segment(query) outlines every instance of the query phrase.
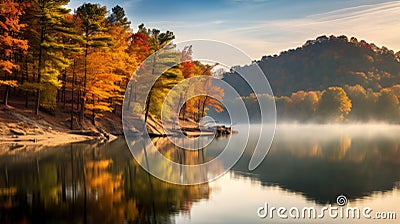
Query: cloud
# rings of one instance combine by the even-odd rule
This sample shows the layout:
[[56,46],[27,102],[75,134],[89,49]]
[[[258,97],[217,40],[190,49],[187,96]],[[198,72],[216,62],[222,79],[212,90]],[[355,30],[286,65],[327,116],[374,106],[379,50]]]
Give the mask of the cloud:
[[127,0],[121,3],[121,7],[125,8],[123,9],[128,9],[134,7],[140,2],[143,0]]
[[262,55],[279,53],[280,51],[301,46],[306,40],[315,38],[323,34],[330,35],[341,35],[354,36],[360,39],[364,39],[369,42],[373,42],[378,45],[384,45],[396,51],[400,50],[400,28],[400,17],[398,16],[400,11],[400,1],[386,3],[354,7],[303,17],[305,18],[268,21],[255,21],[239,26],[235,26],[218,33],[225,39],[242,48],[256,58],[260,58]]
[[225,0],[228,2],[239,3],[243,4],[244,3],[250,4],[265,3],[271,1],[269,0]]
[[307,18],[319,20],[331,20],[351,18],[358,17],[364,17],[370,15],[379,14],[385,11],[395,11],[399,12],[400,8],[400,1],[394,1],[392,2],[383,3],[376,5],[363,5],[336,10],[324,13],[316,14],[307,17]]
[[217,25],[226,23],[226,21],[222,20],[216,20],[211,22],[212,24],[216,24]]
[[181,41],[191,39],[213,39],[226,42],[234,45],[240,48],[249,54],[253,59],[258,59],[267,54],[278,54],[282,51],[298,47],[305,43],[309,39],[314,39],[318,36],[323,35],[341,35],[354,36],[360,39],[375,43],[379,46],[383,45],[396,51],[400,50],[400,18],[399,14],[400,10],[400,0],[391,2],[369,5],[363,5],[336,10],[305,16],[301,18],[257,21],[242,20],[214,19],[194,22],[192,21],[166,21],[146,22],[146,26],[151,27],[156,27],[163,30],[172,30],[176,35],[177,41]]

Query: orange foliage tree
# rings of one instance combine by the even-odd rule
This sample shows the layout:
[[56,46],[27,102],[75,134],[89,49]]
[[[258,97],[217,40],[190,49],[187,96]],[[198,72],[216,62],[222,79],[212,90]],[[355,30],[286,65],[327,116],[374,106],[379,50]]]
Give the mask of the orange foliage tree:
[[3,102],[6,106],[8,103],[8,98],[10,87],[17,87],[17,81],[9,76],[15,71],[19,69],[17,54],[25,53],[28,49],[28,42],[21,37],[21,32],[25,25],[20,23],[20,17],[23,15],[25,6],[23,3],[19,3],[12,0],[2,0],[0,4],[0,53],[0,72],[4,74],[0,74],[0,85],[6,85],[6,91]]
[[122,79],[122,76],[115,74],[113,65],[114,61],[111,55],[104,51],[98,50],[87,55],[87,86],[86,90],[87,94],[86,99],[87,103],[85,109],[85,113],[92,113],[92,123],[95,124],[95,119],[102,116],[104,112],[108,111],[109,113],[113,110],[111,102],[111,98],[115,97],[122,98],[123,89],[115,83],[120,83]]

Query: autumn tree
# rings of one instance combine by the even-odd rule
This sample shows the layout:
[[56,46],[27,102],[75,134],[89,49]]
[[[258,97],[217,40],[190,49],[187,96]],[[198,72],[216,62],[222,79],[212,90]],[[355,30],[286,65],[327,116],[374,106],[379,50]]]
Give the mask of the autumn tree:
[[[154,85],[152,89],[152,96],[151,103],[149,107],[149,112],[159,118],[162,116],[168,120],[172,120],[172,116],[177,117],[178,115],[178,111],[174,110],[178,100],[181,89],[171,92],[170,90],[176,86],[180,82],[184,79],[181,71],[178,66],[174,66],[162,74],[157,80]],[[167,108],[163,108],[164,101],[169,100],[167,103],[174,106]],[[168,98],[166,98],[168,94],[173,94]]]
[[123,90],[118,84],[122,81],[122,76],[115,73],[113,64],[116,63],[112,58],[112,54],[109,54],[109,52],[99,50],[88,53],[86,64],[88,69],[87,72],[87,83],[86,94],[87,92],[86,101],[87,101],[86,108],[87,112],[91,112],[92,118],[92,123],[95,125],[96,118],[102,117],[104,112],[111,112],[113,109],[110,99],[118,97],[118,98],[122,98],[122,94]]
[[398,97],[389,89],[384,89],[379,92],[379,95],[376,107],[376,117],[387,121],[398,121],[400,116],[400,106]]
[[[216,63],[212,65],[204,64],[199,61],[194,61],[190,62],[183,62],[183,70],[186,74],[190,72],[193,74],[185,75],[189,78],[196,76],[201,76],[198,79],[202,80],[202,84],[196,85],[196,93],[199,89],[204,94],[188,100],[181,109],[182,119],[185,119],[186,112],[191,112],[193,119],[198,121],[207,115],[207,111],[212,111],[212,113],[219,113],[223,112],[223,105],[221,102],[224,96],[224,89],[219,86],[217,81],[220,77],[219,74],[220,70],[215,68],[220,64]],[[191,48],[188,49],[191,51]],[[184,94],[186,94],[184,90]]]
[[81,106],[80,119],[83,123],[86,106],[87,96],[88,91],[87,87],[88,77],[88,60],[89,52],[93,50],[100,49],[105,49],[109,48],[112,44],[112,38],[108,35],[106,35],[107,28],[106,27],[106,17],[107,10],[105,6],[101,6],[98,4],[85,3],[76,10],[76,15],[79,19],[79,23],[77,28],[83,39],[82,45],[84,49],[83,56],[84,65],[83,72],[83,87],[81,99]]
[[[36,82],[32,82],[24,83],[24,89],[36,89],[36,102],[35,111],[38,115],[41,104],[45,109],[52,110],[55,108],[56,94],[54,94],[61,85],[59,78],[61,72],[65,70],[71,63],[66,57],[64,53],[67,46],[62,43],[63,36],[71,34],[73,32],[70,24],[68,24],[65,20],[66,15],[71,11],[64,7],[68,4],[69,0],[52,1],[48,0],[32,0],[27,11],[28,16],[27,22],[30,27],[30,42],[31,50],[35,56],[36,62],[35,67],[37,68],[36,75]],[[47,99],[47,101],[42,105],[41,99]]]
[[[212,108],[216,112],[223,112],[221,101],[224,95],[224,90],[215,84],[215,79],[211,70],[219,64],[211,65],[207,65],[197,61],[188,61],[181,57],[182,62],[178,65],[167,71],[175,75],[178,82],[184,79],[196,78],[189,81],[179,83],[179,86],[175,86],[175,91],[168,94],[175,94],[170,98],[174,98],[173,102],[166,102],[171,105],[166,111],[162,111],[164,116],[171,112],[176,116],[183,120],[189,118],[199,121],[202,117],[206,116],[206,111]],[[186,50],[191,49],[188,47],[181,52],[184,56]],[[172,111],[171,108],[180,109],[177,111]],[[182,108],[176,108],[176,105],[180,105]],[[188,99],[188,96],[195,96],[193,97]]]
[[345,91],[340,87],[329,87],[327,90],[323,91],[320,102],[319,101],[318,110],[319,114],[328,119],[331,119],[339,121],[343,121],[345,117],[351,110],[352,106],[351,101],[348,97]]
[[[218,101],[223,99],[224,93],[223,89],[218,86],[214,84],[213,79],[212,71],[211,71],[214,67],[218,66],[218,63],[215,64],[210,66],[211,65],[203,65],[203,71],[200,75],[205,76],[211,77],[211,79],[207,79],[202,87],[205,94],[204,96],[198,96],[198,103],[199,109],[201,108],[198,113],[197,120],[199,120],[205,116],[207,116],[206,115],[205,111],[209,109],[208,107],[213,107],[213,108],[217,113],[222,112],[222,105],[220,101]],[[210,97],[210,96],[214,96],[215,97]]]
[[[202,84],[197,85],[193,92],[199,92],[200,88],[204,95],[195,97],[187,100],[183,105],[179,113],[179,115],[183,120],[187,118],[187,113],[193,116],[190,117],[198,121],[203,117],[206,116],[206,111],[213,107],[215,112],[222,112],[222,105],[220,101],[224,95],[223,89],[217,86],[213,80],[215,78],[212,71],[218,64],[211,65],[203,64],[198,61],[192,61],[192,46],[186,46],[181,53],[181,62],[180,67],[182,74],[185,79],[189,79],[196,76],[200,76],[198,81]],[[186,99],[186,97],[190,88],[182,87],[187,89],[182,89],[179,99]]]
[[317,110],[318,104],[320,97],[320,96],[319,92],[311,91],[305,92],[307,91],[299,91],[291,94],[290,100],[291,98],[291,107],[290,111],[287,112],[290,113],[295,117],[303,121],[308,120],[313,118]]
[[[138,31],[130,36],[130,38],[127,51],[130,57],[134,59],[137,63],[137,66],[135,66],[135,70],[137,68],[139,64],[143,62],[150,54],[151,50],[149,40],[148,42],[149,37],[146,29],[145,29],[143,24],[141,24]],[[137,82],[137,78],[139,77],[133,76],[131,78],[131,83],[130,81],[128,86],[127,84],[126,90],[129,94],[128,100],[126,105],[129,109],[137,95],[138,87],[136,84]]]
[[290,112],[294,111],[292,109],[292,102],[291,98],[286,96],[281,96],[283,97],[275,97],[276,107],[278,120],[290,119],[294,119],[294,117],[290,116],[293,114]]
[[[143,26],[139,28],[143,34],[147,34],[148,38],[147,38],[152,53],[154,53],[152,66],[151,69],[151,75],[154,76],[162,72],[159,67],[163,68],[162,64],[167,64],[172,61],[169,57],[176,57],[179,55],[169,54],[165,54],[159,55],[157,53],[160,49],[164,49],[164,51],[173,51],[175,47],[173,44],[169,44],[175,37],[173,33],[169,31],[163,33],[159,30],[155,29],[149,30],[151,29],[146,30]],[[175,83],[171,83],[171,79],[175,78],[176,76],[170,73],[165,73],[167,74],[162,75],[151,88],[149,93],[147,97],[145,109],[145,124],[149,114],[151,104],[154,99],[153,98],[154,96],[158,97],[156,92],[163,92],[167,89],[171,88]]]
[[152,51],[149,40],[150,38],[148,31],[144,26],[144,24],[141,24],[138,31],[132,35],[130,40],[128,52],[134,57],[135,57],[137,62],[142,62],[150,55]]
[[349,114],[349,118],[359,120],[364,120],[369,119],[371,115],[372,109],[375,103],[373,99],[369,97],[368,96],[367,90],[360,85],[356,84],[358,85],[352,86],[348,86],[347,84],[344,88],[348,96],[351,100],[352,104],[352,109],[350,113]]
[[20,67],[17,62],[16,54],[21,53],[25,53],[28,49],[28,42],[21,37],[21,32],[25,25],[20,23],[20,18],[24,12],[25,6],[23,3],[20,3],[13,0],[3,0],[0,4],[0,72],[0,86],[5,85],[6,89],[4,96],[3,102],[7,107],[10,87],[17,87],[17,80],[10,77],[14,71],[18,70]]
[[[196,66],[192,59],[193,50],[192,52],[192,46],[185,46],[181,53],[181,61],[180,68],[182,72],[183,78],[188,79],[194,76],[196,72]],[[187,107],[190,106],[194,106],[192,105],[188,105],[188,102],[182,102],[182,100],[187,98],[187,91],[186,91],[182,89],[181,94],[180,92],[179,98],[178,105],[183,104],[182,107],[179,112],[179,117],[183,117],[182,118],[184,121],[185,117],[187,111]],[[181,86],[184,88],[187,86]],[[189,108],[192,109],[193,111],[193,108]]]
[[[140,52],[134,52],[130,51],[130,43],[133,32],[130,26],[131,22],[127,19],[124,10],[118,5],[112,9],[112,13],[107,17],[107,25],[108,29],[107,34],[112,37],[114,43],[110,50],[107,52],[107,56],[109,56],[112,62],[107,65],[112,73],[118,76],[120,81],[116,83],[121,89],[125,89],[127,85],[129,80],[136,69],[139,63],[136,57],[136,53],[144,54]],[[123,97],[123,92],[118,93],[120,94],[116,94],[110,98],[114,107],[113,110],[116,114],[117,110],[117,107],[122,105]]]

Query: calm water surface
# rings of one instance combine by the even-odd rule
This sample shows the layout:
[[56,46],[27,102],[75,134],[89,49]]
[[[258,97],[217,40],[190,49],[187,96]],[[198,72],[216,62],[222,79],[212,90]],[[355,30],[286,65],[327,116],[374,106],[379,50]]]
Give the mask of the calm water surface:
[[[54,148],[41,148],[0,145],[0,223],[285,223],[398,223],[400,218],[400,137],[400,127],[379,125],[359,126],[344,126],[280,125],[278,129],[271,149],[266,160],[255,170],[251,172],[246,169],[256,143],[252,138],[244,155],[230,172],[217,180],[207,184],[192,186],[179,186],[160,181],[147,174],[134,160],[124,140],[120,139],[109,144],[75,144]],[[336,205],[337,195],[345,195],[348,199],[348,206],[373,209],[372,215],[376,212],[397,212],[397,220],[335,219],[328,218],[312,220],[291,219],[283,220],[278,217],[261,219],[257,215],[257,209],[266,203],[270,206],[287,208],[296,207],[300,208],[313,206],[318,210],[325,206]],[[242,136],[238,134],[229,138],[220,138],[201,151],[182,152],[165,139],[153,139],[164,155],[171,159],[187,164],[197,164],[210,160],[219,154],[221,147],[229,140],[234,141]]]

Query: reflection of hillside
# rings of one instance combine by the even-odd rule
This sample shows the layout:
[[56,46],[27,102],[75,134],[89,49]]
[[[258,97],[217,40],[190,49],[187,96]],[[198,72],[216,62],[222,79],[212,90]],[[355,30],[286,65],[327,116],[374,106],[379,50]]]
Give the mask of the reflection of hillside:
[[[10,161],[2,163],[0,175],[0,189],[17,189],[13,193],[0,195],[0,223],[3,223],[4,219],[13,222],[26,222],[30,221],[43,223],[67,220],[71,223],[114,223],[118,220],[122,222],[143,223],[172,223],[171,215],[179,212],[188,213],[193,203],[201,199],[209,198],[210,190],[208,185],[180,186],[171,184],[155,179],[142,169],[133,159],[123,140],[118,140],[108,145],[96,146],[81,144],[57,148],[43,153],[32,153],[28,156],[21,158],[16,155],[4,155],[0,161]],[[5,173],[5,167],[7,167],[7,177]]]
[[258,168],[248,175],[248,163],[251,153],[247,152],[234,168],[237,175],[250,176],[254,180],[260,181],[262,185],[277,185],[290,191],[300,192],[310,199],[320,203],[333,202],[339,194],[343,194],[352,199],[363,197],[377,191],[387,191],[392,190],[400,179],[400,160],[399,139],[381,136],[377,138],[364,138],[360,136],[344,135],[339,135],[334,138],[318,138],[311,136],[306,137],[301,134],[289,138],[278,133],[270,152],[264,162]]
[[[308,141],[295,141],[285,142],[279,146],[290,152],[294,157],[304,158],[307,157],[315,157],[324,158],[328,160],[340,160],[347,159],[359,161],[360,157],[363,158],[363,156],[356,152],[358,158],[354,158],[350,149],[351,147],[352,141],[351,136],[345,135],[335,139],[331,139],[327,141],[321,142],[321,140],[315,139]],[[278,147],[278,146],[274,145],[273,147]]]
[[[173,183],[184,184],[202,183],[207,182],[208,178],[217,176],[223,173],[224,165],[223,159],[214,159],[221,149],[213,142],[205,148],[197,150],[189,150],[177,147],[167,138],[153,138],[150,140],[136,139],[132,139],[127,142],[135,158],[139,163],[143,167],[162,180]],[[191,144],[190,148],[195,148],[195,146]],[[186,165],[193,165],[191,166],[184,166]],[[199,166],[192,166],[194,165],[201,165]]]
[[180,148],[175,145],[167,138],[155,138],[151,140],[153,141],[153,143],[157,148],[165,157],[174,162],[186,165],[195,165],[202,164],[209,161],[213,159],[212,157],[207,156],[206,152],[204,152],[208,149],[198,150],[188,150]]

